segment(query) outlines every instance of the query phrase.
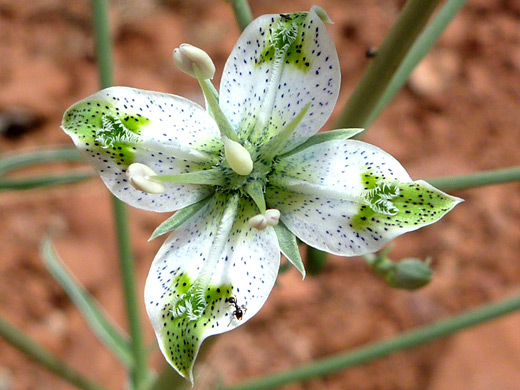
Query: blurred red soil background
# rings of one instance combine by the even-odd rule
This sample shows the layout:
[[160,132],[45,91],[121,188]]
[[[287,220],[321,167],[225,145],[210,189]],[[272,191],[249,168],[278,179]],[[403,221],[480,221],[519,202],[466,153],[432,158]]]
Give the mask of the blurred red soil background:
[[[323,274],[302,280],[294,268],[282,276],[262,311],[245,326],[217,338],[205,360],[198,362],[198,389],[208,389],[219,381],[230,384],[290,367],[372,342],[517,293],[520,285],[520,183],[515,183],[457,192],[466,201],[437,224],[401,237],[393,243],[392,258],[432,256],[435,275],[431,285],[412,293],[389,288],[358,258],[330,257]],[[402,91],[365,136],[366,141],[378,145],[399,159],[415,179],[468,173],[520,164],[520,3],[516,0],[470,0]],[[0,314],[78,370],[113,389],[124,389],[125,373],[92,334],[79,313],[46,271],[37,250],[40,242],[47,234],[53,234],[58,252],[78,278],[117,321],[125,328],[110,198],[99,178],[84,183],[39,190],[0,193]],[[0,154],[72,142],[59,128],[62,114],[68,106],[98,89],[90,8],[87,0],[0,0]],[[424,346],[305,383],[285,386],[289,390],[327,389],[386,390],[520,390],[520,314],[513,315]],[[114,41],[115,80],[117,84],[178,94],[202,102],[196,82],[174,68],[171,59],[172,49],[185,41],[209,51],[217,66],[217,86],[223,65],[239,34],[229,3],[223,1],[181,0],[158,1],[116,0],[111,2],[111,24]],[[379,44],[395,19],[404,1],[373,0],[357,1],[250,1],[255,15],[307,10],[314,2],[326,9],[335,23],[328,28],[338,48],[343,74],[341,94],[335,118],[360,78],[368,60],[364,51]],[[70,385],[52,376],[0,339],[0,390],[71,389]],[[142,293],[147,272],[162,239],[146,242],[152,231],[167,216],[131,209],[130,216],[138,279],[140,304],[147,340],[153,342],[152,330],[144,314]],[[153,363],[158,369],[165,363],[159,353],[153,354]]]

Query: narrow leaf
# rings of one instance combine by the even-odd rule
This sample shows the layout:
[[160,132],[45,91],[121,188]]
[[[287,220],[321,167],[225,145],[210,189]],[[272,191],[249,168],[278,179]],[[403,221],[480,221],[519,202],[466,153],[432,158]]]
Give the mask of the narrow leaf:
[[116,327],[113,322],[93,298],[80,284],[66,268],[55,252],[51,240],[48,238],[42,242],[40,251],[47,269],[54,278],[62,287],[83,315],[88,324],[99,339],[103,343],[129,368],[133,363],[127,339]]
[[95,177],[93,174],[84,172],[71,172],[73,173],[57,174],[41,176],[34,176],[15,178],[0,178],[0,191],[5,190],[26,190],[51,186],[75,183]]
[[208,197],[194,204],[184,208],[178,211],[173,215],[156,228],[149,240],[150,241],[162,235],[169,233],[177,228],[192,217],[195,213],[206,205],[212,197]]
[[334,140],[345,140],[351,138],[356,135],[365,130],[361,128],[352,128],[348,129],[340,129],[319,133],[316,134],[310,138],[304,143],[292,150],[279,157],[282,158],[292,155],[310,147],[317,144]]
[[290,263],[294,265],[302,275],[302,278],[305,278],[306,272],[300,254],[296,238],[292,232],[280,221],[274,228],[276,233],[281,251],[286,257]]

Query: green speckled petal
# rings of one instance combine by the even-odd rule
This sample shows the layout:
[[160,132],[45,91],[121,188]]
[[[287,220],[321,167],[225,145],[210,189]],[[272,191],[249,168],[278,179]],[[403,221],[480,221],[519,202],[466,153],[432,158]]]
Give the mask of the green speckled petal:
[[150,194],[139,191],[130,186],[125,175],[126,169],[131,163],[138,162],[150,166],[157,174],[171,175],[196,171],[208,168],[215,162],[222,144],[216,124],[203,108],[183,98],[177,96],[122,87],[113,87],[101,91],[71,106],[64,115],[62,127],[71,137],[78,148],[100,175],[107,186],[117,197],[133,206],[154,211],[173,211],[193,203],[211,194],[213,188],[200,185],[165,183],[166,192],[162,194]]
[[315,11],[305,13],[264,15],[253,21],[241,35],[226,64],[223,74],[220,91],[220,105],[242,138],[248,138],[255,142],[265,142],[265,137],[270,137],[279,131],[301,112],[310,103],[309,109],[281,154],[302,143],[322,127],[331,114],[337,99],[340,85],[340,69],[335,46],[324,24]]
[[[266,196],[268,207],[280,209],[282,221],[296,236],[309,245],[335,254],[347,256],[365,254],[379,250],[396,236],[430,224],[438,220],[458,203],[460,199],[450,196],[422,181],[413,182],[398,161],[377,147],[358,141],[348,140],[326,142],[312,146],[280,161],[271,179],[272,186],[268,187]],[[291,182],[298,184],[284,187],[273,184],[277,182]]]
[[[247,221],[258,212],[256,207],[250,200],[240,199],[237,216],[227,237],[221,237],[217,234],[229,196],[216,194],[213,199],[188,221],[172,233],[161,248],[153,263],[146,283],[145,294],[146,307],[162,351],[168,361],[181,375],[193,381],[192,368],[201,344],[206,337],[231,330],[244,323],[257,313],[263,305],[275,282],[280,260],[280,251],[275,233],[272,228],[261,231],[251,228]],[[182,300],[193,291],[192,286],[200,282],[201,274],[208,273],[207,267],[213,268],[209,271],[211,276],[203,298],[206,304],[201,306],[204,310],[200,316],[190,314],[185,308],[187,302]],[[213,265],[207,265],[212,261],[209,257],[213,246],[224,238],[224,248]],[[232,297],[236,298],[236,305],[225,300]],[[234,313],[237,308],[241,310],[242,318]],[[192,303],[196,304],[196,294],[193,293]]]

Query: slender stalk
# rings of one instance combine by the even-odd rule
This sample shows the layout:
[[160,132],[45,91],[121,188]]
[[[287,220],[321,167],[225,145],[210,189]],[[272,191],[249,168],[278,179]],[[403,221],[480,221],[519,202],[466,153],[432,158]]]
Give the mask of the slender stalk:
[[70,173],[55,175],[35,176],[19,178],[0,179],[0,191],[7,190],[25,190],[45,187],[58,185],[75,183],[92,178],[94,175],[90,173],[80,172],[68,172]]
[[241,31],[243,31],[252,20],[253,16],[249,5],[247,0],[231,0],[233,10],[238,24]]
[[433,21],[428,25],[412,47],[395,74],[383,95],[370,115],[365,126],[369,127],[404,84],[413,70],[422,59],[429,51],[437,41],[442,33],[460,10],[468,0],[449,0],[441,9]]
[[[134,263],[128,229],[128,220],[126,207],[118,198],[113,197],[113,205],[117,235],[120,263],[127,316],[129,324],[131,339],[131,348],[134,361],[134,368],[131,372],[131,385],[133,389],[142,389],[149,379],[149,373],[146,350],[143,339],[136,289]],[[105,88],[113,85],[111,40],[108,21],[108,6],[106,0],[92,0],[92,6],[94,18],[94,24],[96,39],[96,49],[101,88]]]
[[45,163],[55,163],[63,161],[83,161],[82,157],[76,148],[59,146],[60,147],[55,147],[43,148],[39,148],[38,150],[28,151],[24,153],[10,154],[3,154],[0,163],[0,175],[4,174],[11,171]]
[[520,181],[520,166],[510,168],[495,170],[484,171],[473,174],[449,177],[436,178],[427,180],[429,183],[438,188],[446,191],[451,190],[460,190],[474,188],[484,186]]
[[360,82],[350,98],[334,127],[338,128],[365,127],[374,109],[383,95],[394,74],[424,27],[440,0],[409,0],[404,7],[391,30],[379,48],[376,56],[368,66]]
[[113,208],[114,212],[120,263],[127,316],[129,324],[129,329],[131,337],[131,349],[135,364],[131,373],[132,377],[132,384],[134,389],[142,389],[149,379],[149,374],[146,349],[143,338],[138,304],[134,262],[129,235],[127,209],[125,204],[113,196]]
[[108,11],[108,4],[107,0],[91,0],[93,16],[93,25],[95,33],[95,40],[97,60],[97,64],[99,71],[100,88],[107,88],[113,85],[113,66],[112,55],[111,38],[109,26]]
[[0,318],[0,336],[13,346],[31,359],[63,379],[80,389],[89,390],[103,390],[102,386],[92,382],[85,378],[79,373],[70,367],[36,343],[36,342],[21,332],[15,327],[11,325],[2,318]]
[[472,327],[518,310],[520,310],[520,295],[497,303],[483,305],[476,309],[434,324],[404,333],[390,340],[370,344],[358,349],[319,360],[292,370],[266,377],[239,385],[227,388],[224,390],[262,390],[271,389],[294,382],[307,380],[315,377],[319,377],[376,359],[384,357],[394,352],[409,349],[448,335],[455,333],[465,328]]

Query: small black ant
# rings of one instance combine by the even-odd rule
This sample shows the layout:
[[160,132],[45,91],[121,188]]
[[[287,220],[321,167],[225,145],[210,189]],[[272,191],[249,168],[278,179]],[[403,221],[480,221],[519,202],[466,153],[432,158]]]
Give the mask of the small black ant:
[[228,326],[230,325],[233,320],[233,319],[242,320],[243,316],[247,310],[246,306],[244,305],[239,306],[236,297],[233,296],[225,299],[225,302],[229,303],[233,306],[235,310],[232,313],[232,317],[230,322]]

